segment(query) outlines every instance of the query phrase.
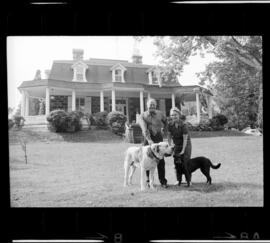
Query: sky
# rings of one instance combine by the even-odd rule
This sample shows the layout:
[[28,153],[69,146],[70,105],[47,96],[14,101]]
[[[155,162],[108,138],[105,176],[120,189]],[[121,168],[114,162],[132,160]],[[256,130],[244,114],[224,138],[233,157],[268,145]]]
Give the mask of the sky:
[[[89,37],[83,36],[74,37],[62,36],[52,36],[48,37],[44,36],[29,36],[25,37],[21,36],[14,36],[10,37],[7,37],[7,52],[8,96],[8,106],[12,108],[16,108],[20,102],[21,95],[17,87],[24,81],[33,80],[37,69],[41,70],[41,77],[45,78],[44,70],[50,69],[54,60],[72,60],[72,48],[84,49],[84,59],[95,58],[114,59],[118,59],[131,61],[131,57],[133,52],[134,40],[132,36],[93,36]],[[202,59],[199,55],[191,57],[189,65],[185,66],[182,74],[180,78],[181,85],[196,85],[199,81],[195,73],[205,70],[205,65],[212,59],[208,57]],[[156,48],[153,44],[152,37],[146,37],[141,42],[139,46],[140,53],[143,56],[142,63],[152,65],[158,64],[158,61],[154,55]]]

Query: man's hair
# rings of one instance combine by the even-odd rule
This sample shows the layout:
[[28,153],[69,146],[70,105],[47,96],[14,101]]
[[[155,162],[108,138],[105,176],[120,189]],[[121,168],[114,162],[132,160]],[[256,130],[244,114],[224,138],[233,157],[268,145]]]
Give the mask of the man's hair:
[[150,105],[150,103],[154,102],[157,107],[157,103],[155,99],[151,98],[147,100],[147,107],[151,106]]

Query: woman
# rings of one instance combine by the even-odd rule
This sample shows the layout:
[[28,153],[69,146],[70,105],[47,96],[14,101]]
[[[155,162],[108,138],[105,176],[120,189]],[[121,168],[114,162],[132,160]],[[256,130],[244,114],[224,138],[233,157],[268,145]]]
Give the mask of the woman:
[[[170,110],[170,114],[171,122],[168,126],[168,141],[171,146],[172,139],[175,146],[174,161],[176,173],[177,180],[176,185],[180,186],[181,182],[182,175],[181,170],[181,164],[182,162],[186,169],[187,164],[186,162],[190,159],[191,155],[191,141],[188,129],[187,124],[184,123],[181,118],[181,114],[180,110],[176,107],[175,107]],[[184,170],[188,173],[185,173],[186,179],[186,181],[190,181],[191,177],[187,169]]]

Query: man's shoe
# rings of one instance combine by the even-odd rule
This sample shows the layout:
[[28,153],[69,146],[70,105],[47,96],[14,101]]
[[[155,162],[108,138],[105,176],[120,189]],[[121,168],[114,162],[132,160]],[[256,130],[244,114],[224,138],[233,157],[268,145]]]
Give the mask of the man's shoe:
[[161,187],[166,188],[168,188],[168,186],[166,182],[165,184],[161,184]]
[[179,185],[179,181],[177,181],[173,184],[175,185]]

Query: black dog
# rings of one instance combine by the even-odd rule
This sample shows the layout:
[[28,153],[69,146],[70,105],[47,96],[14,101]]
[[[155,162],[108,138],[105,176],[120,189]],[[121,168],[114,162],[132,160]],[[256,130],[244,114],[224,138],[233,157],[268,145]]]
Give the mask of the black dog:
[[179,163],[177,174],[178,172],[180,177],[179,180],[179,184],[177,185],[181,185],[182,178],[182,174],[185,174],[185,177],[187,182],[187,186],[190,186],[191,178],[191,174],[196,170],[199,168],[200,168],[201,172],[205,175],[207,179],[207,183],[211,184],[212,182],[212,180],[210,174],[210,167],[214,169],[218,169],[221,165],[221,163],[216,164],[218,165],[213,165],[209,158],[203,157],[196,157],[189,160],[185,162],[183,162],[182,156],[179,157],[177,156],[178,161],[177,159],[176,163]]

